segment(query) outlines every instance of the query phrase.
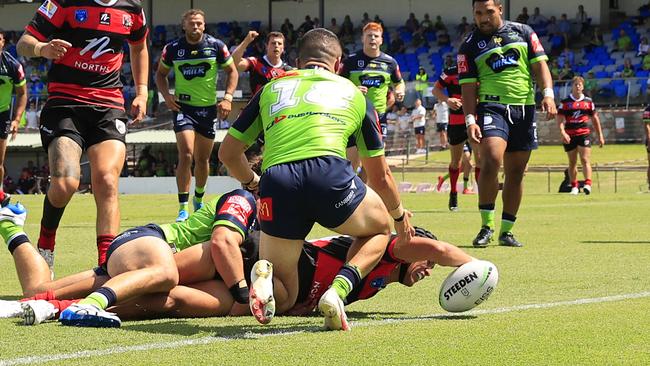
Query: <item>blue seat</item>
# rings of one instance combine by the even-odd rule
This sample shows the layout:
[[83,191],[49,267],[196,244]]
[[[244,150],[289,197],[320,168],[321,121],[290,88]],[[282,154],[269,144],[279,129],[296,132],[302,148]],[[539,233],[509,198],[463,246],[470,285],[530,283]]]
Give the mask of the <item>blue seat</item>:
[[638,70],[636,73],[636,77],[642,78],[646,78],[650,77],[650,71],[646,70]]
[[254,30],[259,31],[259,30],[261,26],[261,21],[251,21],[249,24],[249,28]]
[[599,71],[595,73],[595,77],[598,78],[608,78],[610,74],[605,71]]
[[614,92],[617,97],[622,98],[627,96],[627,93],[628,89],[627,85],[618,85],[614,87]]

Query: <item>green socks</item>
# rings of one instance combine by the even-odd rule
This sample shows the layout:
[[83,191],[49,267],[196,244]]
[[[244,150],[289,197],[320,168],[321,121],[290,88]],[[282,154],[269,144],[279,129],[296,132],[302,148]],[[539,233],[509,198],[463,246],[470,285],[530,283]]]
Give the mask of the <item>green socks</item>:
[[86,304],[93,305],[100,309],[105,310],[108,306],[108,299],[103,295],[101,293],[93,292],[88,296],[80,301],[79,300],[79,304]]
[[494,209],[490,210],[486,209],[480,209],[480,211],[482,222],[482,226],[486,226],[492,228],[496,227],[495,226],[495,221],[494,219],[495,215],[495,211]]
[[7,245],[9,245],[9,240],[14,237],[18,234],[25,232],[22,227],[17,225],[10,221],[6,220],[4,221],[0,221],[0,235],[4,240]]
[[350,292],[361,282],[362,276],[360,271],[358,267],[350,264],[345,264],[341,269],[335,278],[331,286],[337,293],[341,299],[345,301]]

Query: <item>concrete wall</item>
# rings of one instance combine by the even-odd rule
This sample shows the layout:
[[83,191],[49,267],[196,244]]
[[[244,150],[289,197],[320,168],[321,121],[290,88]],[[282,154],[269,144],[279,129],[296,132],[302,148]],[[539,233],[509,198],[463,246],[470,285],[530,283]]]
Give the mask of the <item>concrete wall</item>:
[[[178,193],[175,177],[128,177],[119,179],[119,190],[120,194],[174,194]],[[205,190],[211,194],[221,194],[241,187],[240,183],[232,177],[218,176],[210,176]],[[193,192],[194,188],[193,183],[190,192]]]

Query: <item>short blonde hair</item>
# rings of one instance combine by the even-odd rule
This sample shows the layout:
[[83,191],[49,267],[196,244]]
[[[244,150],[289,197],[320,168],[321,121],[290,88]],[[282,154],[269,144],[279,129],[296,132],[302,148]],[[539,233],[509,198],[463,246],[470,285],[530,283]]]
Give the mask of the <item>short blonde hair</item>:
[[205,20],[205,13],[203,10],[199,9],[189,9],[182,14],[182,20],[183,22],[188,18],[195,15],[201,15]]
[[574,76],[572,80],[572,84],[575,84],[579,82],[583,84],[584,86],[585,81],[583,77],[579,76]]

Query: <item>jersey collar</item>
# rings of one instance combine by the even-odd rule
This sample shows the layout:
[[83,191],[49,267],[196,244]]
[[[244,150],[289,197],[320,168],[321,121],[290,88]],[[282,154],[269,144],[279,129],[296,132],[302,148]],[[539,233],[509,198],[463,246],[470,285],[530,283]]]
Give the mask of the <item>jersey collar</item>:
[[107,3],[102,2],[104,1],[98,0],[94,0],[95,2],[96,3],[102,6],[106,7],[110,7],[116,4],[118,0],[111,0]]
[[584,100],[585,96],[584,93],[582,94],[580,98],[576,99],[573,95],[572,93],[569,93],[570,98],[574,101],[576,102],[580,102],[580,101]]
[[274,64],[271,63],[266,54],[263,57],[263,58],[266,62],[266,63],[274,68],[280,68],[283,64],[283,62],[281,58],[278,63],[274,65]]

